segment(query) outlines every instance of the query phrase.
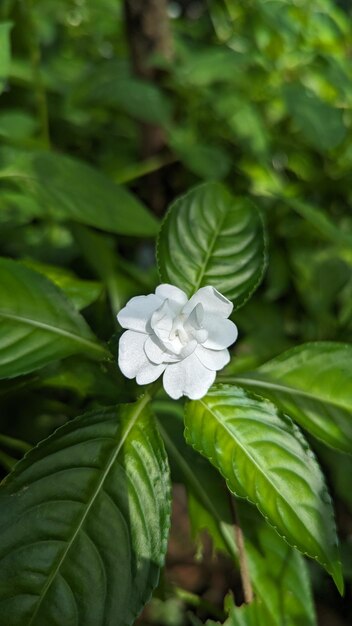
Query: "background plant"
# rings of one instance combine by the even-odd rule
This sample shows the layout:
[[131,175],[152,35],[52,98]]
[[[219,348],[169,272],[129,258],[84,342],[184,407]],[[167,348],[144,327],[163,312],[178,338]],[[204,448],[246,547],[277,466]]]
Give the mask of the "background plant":
[[[110,0],[97,3],[46,0],[40,3],[5,0],[0,9],[0,181],[0,330],[1,462],[5,475],[22,453],[41,440],[4,483],[0,540],[2,560],[1,611],[7,624],[131,624],[156,587],[164,560],[170,517],[169,463],[173,482],[185,485],[192,528],[196,537],[206,527],[216,548],[227,555],[233,568],[241,569],[247,601],[249,577],[256,599],[240,609],[228,597],[224,608],[207,604],[207,594],[192,595],[171,585],[166,571],[144,619],[165,623],[221,617],[230,624],[348,624],[352,616],[348,598],[340,599],[324,570],[299,552],[315,557],[343,590],[329,490],[333,497],[343,555],[343,574],[349,590],[351,573],[350,543],[351,507],[348,480],[351,469],[351,270],[352,226],[350,213],[351,117],[350,18],[348,8],[323,0],[306,3],[283,1],[170,3],[163,44],[142,67],[131,50],[137,33],[126,26],[122,3]],[[151,292],[162,279],[193,293],[196,277],[218,288],[235,303],[234,320],[241,331],[231,362],[204,401],[173,404],[154,388],[144,393],[121,376],[116,367],[117,312],[131,296]],[[244,533],[249,576],[244,573],[233,530],[234,514]],[[225,257],[232,271],[225,276],[220,259]],[[235,581],[236,601],[240,604],[243,592]],[[198,605],[188,617],[182,607]],[[154,251],[157,236],[159,277]],[[161,216],[172,206],[160,230]],[[198,266],[195,278],[189,259]]]

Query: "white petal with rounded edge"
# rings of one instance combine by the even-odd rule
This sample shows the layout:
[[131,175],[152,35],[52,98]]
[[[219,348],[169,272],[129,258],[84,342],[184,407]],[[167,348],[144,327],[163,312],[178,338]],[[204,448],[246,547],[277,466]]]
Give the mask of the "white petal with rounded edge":
[[128,378],[134,378],[142,366],[148,362],[144,349],[144,344],[148,336],[147,334],[130,330],[126,330],[121,337],[119,343],[118,364],[123,374]]
[[175,364],[168,365],[164,373],[163,380],[163,386],[168,395],[174,399],[179,399],[183,394],[194,400],[199,399],[205,395],[215,379],[216,373],[204,367],[194,353],[183,360]]
[[227,318],[231,313],[233,309],[233,304],[224,296],[213,287],[207,286],[199,289],[190,299],[186,306],[184,307],[183,312],[189,314],[199,302],[203,306],[205,313],[212,313]]
[[205,348],[208,348],[216,350],[220,350],[228,347],[234,343],[238,336],[238,331],[236,325],[231,320],[225,319],[213,314],[205,314],[203,325],[208,332],[208,337],[203,344]]
[[117,317],[119,323],[124,328],[141,332],[147,332],[147,324],[155,310],[161,306],[162,300],[154,294],[150,294],[146,296],[137,296],[132,298],[118,314]]
[[155,381],[164,371],[166,367],[166,364],[157,365],[150,362],[146,362],[137,373],[136,382],[141,385],[148,384]]
[[176,356],[169,353],[161,346],[156,338],[149,336],[144,345],[144,350],[148,358],[152,363],[157,364],[173,362],[179,360]]
[[175,286],[168,284],[161,284],[156,288],[155,293],[158,297],[162,299],[162,300],[167,299],[178,304],[181,308],[187,303],[188,299],[186,294],[182,290]]
[[212,371],[216,371],[221,369],[230,362],[230,354],[227,349],[219,350],[214,350],[208,349],[201,345],[198,345],[196,349],[195,353],[203,365]]

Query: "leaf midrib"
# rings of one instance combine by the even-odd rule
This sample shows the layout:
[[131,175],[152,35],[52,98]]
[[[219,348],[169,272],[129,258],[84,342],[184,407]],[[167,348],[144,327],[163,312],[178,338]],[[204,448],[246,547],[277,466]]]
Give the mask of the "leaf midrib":
[[204,261],[200,268],[200,270],[196,279],[194,288],[192,293],[194,293],[199,289],[205,274],[210,257],[211,258],[217,238],[218,238],[223,226],[225,220],[230,209],[225,209],[224,213],[222,217],[219,221],[219,223],[215,230],[207,251]]
[[27,325],[45,330],[51,333],[68,338],[87,347],[91,351],[98,352],[103,355],[108,356],[107,350],[102,346],[100,344],[61,328],[38,320],[34,320],[25,316],[6,313],[0,311],[0,317]]
[[221,382],[227,384],[237,384],[252,387],[258,387],[270,389],[281,392],[284,394],[288,395],[305,397],[320,403],[326,403],[336,407],[348,411],[352,408],[330,399],[320,397],[312,392],[303,390],[296,387],[292,387],[288,385],[270,381],[259,378],[248,378],[235,376],[233,377],[225,377],[221,379]]
[[84,511],[72,533],[67,545],[60,558],[55,568],[52,572],[45,584],[39,598],[36,608],[29,621],[27,626],[31,626],[39,611],[46,594],[63,564],[77,537],[84,524],[84,523],[102,488],[108,475],[129,435],[141,413],[150,399],[147,393],[138,404],[131,416],[130,423],[123,434],[119,443],[108,459],[106,467],[91,496]]
[[[221,428],[225,430],[233,441],[239,446],[245,456],[251,461],[258,471],[264,478],[272,487],[276,494],[286,503],[293,513],[296,519],[302,521],[290,503],[281,493],[272,481],[266,474],[250,453],[243,445],[239,439],[235,437],[232,431],[223,423],[209,406],[201,399],[199,401],[203,406],[215,419]],[[314,544],[317,544],[315,537],[308,531],[306,524],[304,524],[306,531],[310,536],[313,540]],[[254,500],[249,499],[259,508],[259,503]],[[320,559],[317,554],[311,555],[312,556]],[[327,565],[328,564],[323,561],[323,564]],[[265,517],[269,519],[266,513]],[[260,512],[262,507],[260,506]]]

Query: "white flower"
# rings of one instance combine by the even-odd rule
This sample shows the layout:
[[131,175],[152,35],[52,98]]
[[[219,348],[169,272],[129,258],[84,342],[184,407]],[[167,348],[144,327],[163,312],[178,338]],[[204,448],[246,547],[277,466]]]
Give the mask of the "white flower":
[[180,288],[167,284],[161,284],[156,289],[155,294],[133,297],[116,317],[122,327],[128,329],[121,337],[119,345],[119,366],[124,375],[129,378],[136,378],[137,383],[141,385],[153,382],[163,373],[163,387],[171,398],[177,399],[184,395],[192,399],[198,399],[204,396],[215,379],[217,370],[222,369],[229,361],[230,357],[227,347],[234,343],[238,334],[236,325],[228,319],[233,307],[231,302],[211,286],[201,288],[188,300],[186,295]]

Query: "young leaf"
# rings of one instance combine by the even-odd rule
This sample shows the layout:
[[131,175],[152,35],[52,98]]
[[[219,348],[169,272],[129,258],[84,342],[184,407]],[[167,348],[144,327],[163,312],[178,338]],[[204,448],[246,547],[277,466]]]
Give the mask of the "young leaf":
[[219,183],[207,183],[194,189],[179,199],[171,206],[160,231],[158,242],[158,260],[161,279],[182,288],[190,295],[202,286],[211,285],[235,303],[235,308],[242,306],[258,286],[262,278],[265,267],[265,245],[263,225],[260,215],[255,206],[245,198],[235,198]]
[[245,498],[254,503],[269,522],[288,542],[309,556],[317,559],[333,577],[339,591],[343,589],[341,565],[338,559],[337,538],[331,502],[322,474],[313,454],[299,431],[286,416],[280,415],[275,406],[268,401],[251,395],[241,389],[228,385],[217,385],[202,400],[186,403],[186,440],[212,462],[225,478],[229,488],[235,495]]
[[131,625],[158,582],[160,568],[164,562],[169,526],[170,500],[167,458],[153,419],[147,406],[148,395],[136,403],[94,412],[80,417],[62,427],[25,457],[6,480],[2,489],[0,523],[1,540],[0,607],[2,618],[7,625],[40,626],[47,624],[73,624],[77,626]]
[[273,400],[277,406],[286,412],[308,431],[326,444],[352,454],[352,346],[347,344],[328,342],[306,343],[288,351],[260,367],[255,371],[227,379],[236,384],[257,390],[263,395]]
[[112,182],[108,177],[81,161],[58,154],[41,152],[21,152],[1,150],[1,178],[10,177],[35,197],[44,208],[46,213],[49,211],[54,218],[60,220],[70,220],[122,235],[145,236],[153,236],[157,233],[158,223],[137,198],[124,188]]
[[77,353],[85,353],[95,359],[101,359],[108,354],[104,347],[98,342],[82,316],[77,312],[59,289],[42,275],[10,259],[0,259],[0,378],[9,378],[33,371],[55,360]]

